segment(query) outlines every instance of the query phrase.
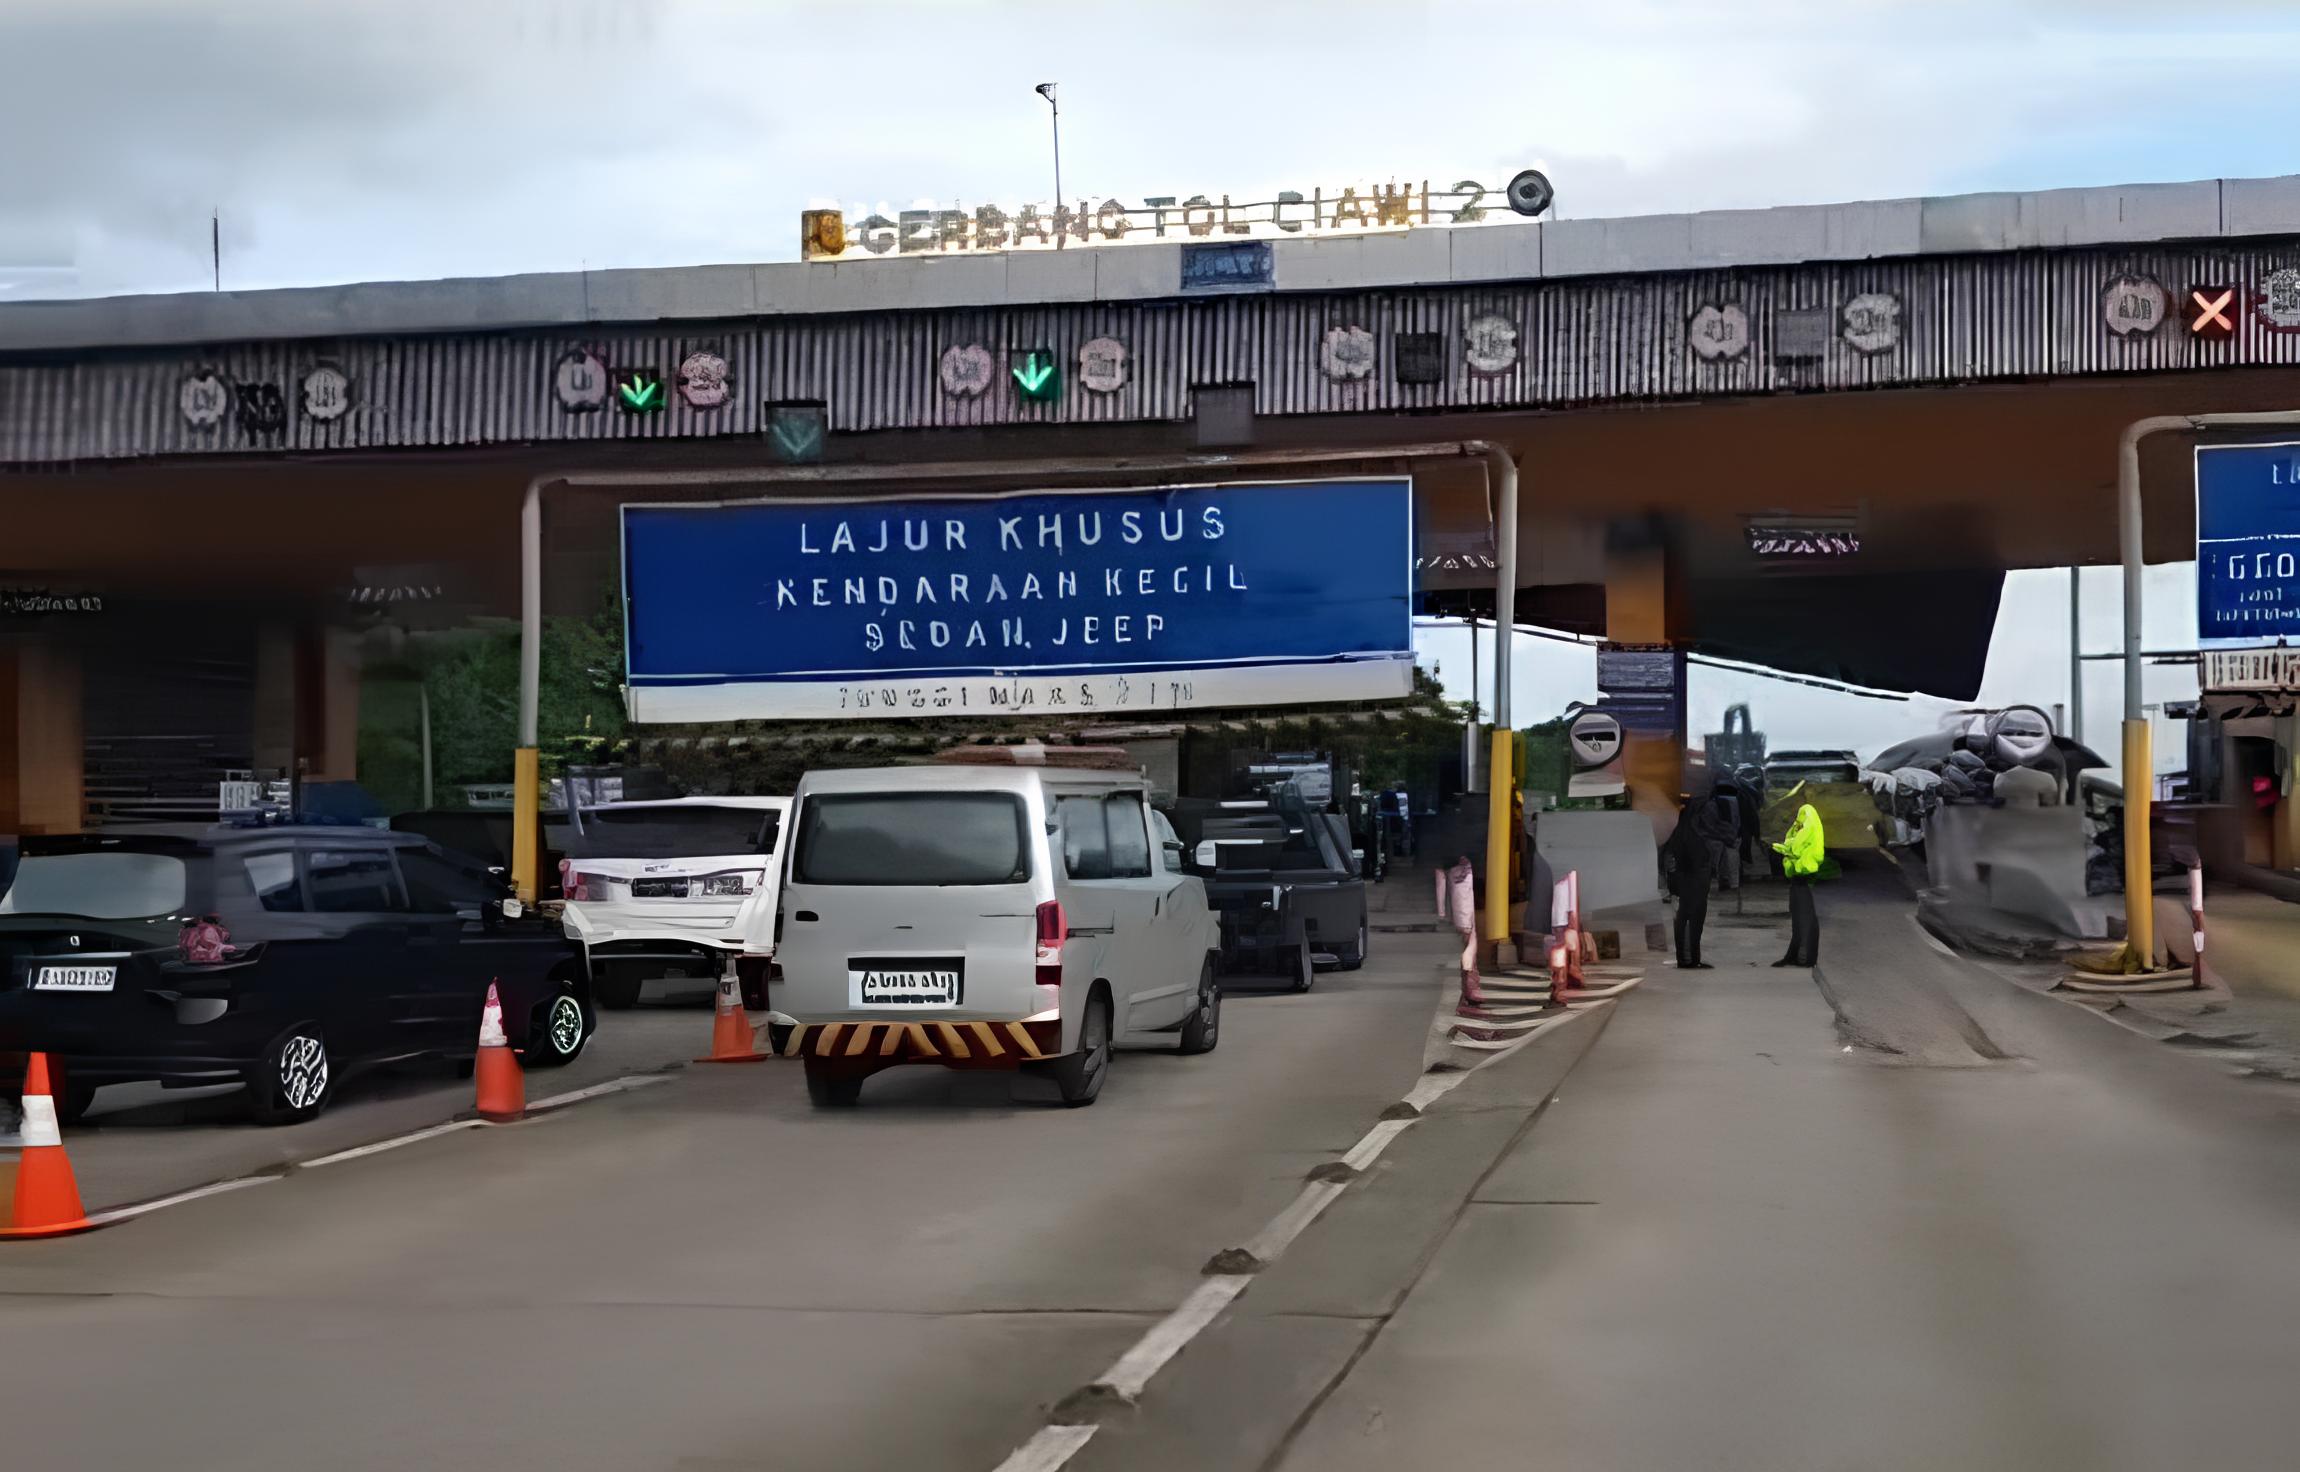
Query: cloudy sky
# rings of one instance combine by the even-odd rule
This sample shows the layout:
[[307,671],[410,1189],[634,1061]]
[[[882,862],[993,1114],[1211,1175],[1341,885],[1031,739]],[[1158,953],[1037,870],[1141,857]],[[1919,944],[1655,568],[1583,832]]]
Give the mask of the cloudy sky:
[[[1568,216],[2291,172],[2300,168],[2300,8],[2284,3],[2133,4],[2122,0],[1610,0],[1600,5],[1529,0],[843,0],[0,0],[0,297],[206,289],[211,212],[220,213],[224,284],[234,288],[794,257],[797,213],[810,203],[1017,202],[1049,194],[1048,114],[1032,85],[1059,82],[1066,192],[1093,197],[1264,191],[1361,178],[1502,178],[1531,163],[1550,171]],[[1704,675],[1696,705],[1752,689],[1773,703],[1799,744],[1878,725],[1877,705]],[[1989,694],[2065,698],[2060,654],[2002,649]],[[2066,587],[2038,574],[2014,580],[2007,619],[2035,609],[2055,619]],[[2186,592],[2172,588],[2151,642],[2179,642]],[[1442,633],[1430,640],[1450,679],[1466,661]],[[2114,633],[2114,601],[2104,576],[2098,638]],[[1526,688],[1565,689],[1562,664]]]
[[808,0],[4,0],[0,19],[0,265],[52,267],[42,293],[202,289],[209,281],[209,212],[221,211],[226,285],[249,287],[571,268],[790,258],[799,210],[811,201],[1020,200],[1049,194],[1047,113],[1032,84],[1059,81],[1068,192],[1128,196],[1259,190],[1362,177],[1502,177],[1532,162],[1550,170],[1569,216],[2282,172],[2294,168],[2300,105],[2292,64],[2300,17],[2289,4],[2128,4],[2121,0],[1758,0],[1566,4],[1535,0]]

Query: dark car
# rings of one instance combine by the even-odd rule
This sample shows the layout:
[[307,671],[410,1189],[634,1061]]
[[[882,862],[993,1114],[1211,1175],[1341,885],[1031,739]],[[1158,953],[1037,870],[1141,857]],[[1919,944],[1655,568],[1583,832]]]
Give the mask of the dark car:
[[256,1118],[270,1124],[316,1116],[345,1075],[389,1061],[473,1056],[489,983],[498,982],[506,1034],[529,1068],[563,1065],[578,1056],[596,1023],[580,952],[556,922],[521,910],[495,872],[415,836],[361,827],[215,828],[198,837],[123,834],[26,840],[13,886],[0,900],[0,1052],[45,1051],[60,1060],[64,1081],[58,1105],[67,1118],[82,1112],[101,1084],[148,1080],[182,1088],[244,1080]]
[[1368,905],[1365,883],[1345,817],[1313,808],[1292,785],[1282,785],[1263,798],[1216,801],[1184,799],[1167,811],[1184,846],[1186,867],[1203,879],[1208,902],[1220,916],[1224,965],[1277,970],[1299,991],[1309,991],[1320,966],[1349,971],[1362,967],[1368,953]]

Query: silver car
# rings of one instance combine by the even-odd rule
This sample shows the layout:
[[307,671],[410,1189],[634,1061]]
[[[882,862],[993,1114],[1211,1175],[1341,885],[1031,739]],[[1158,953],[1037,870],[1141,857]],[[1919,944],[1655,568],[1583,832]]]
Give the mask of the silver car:
[[729,796],[611,803],[582,811],[567,840],[570,853],[561,866],[565,934],[585,945],[597,1004],[615,1010],[635,1005],[647,981],[683,978],[716,983],[731,966],[743,972],[748,988],[772,951],[781,860],[778,845],[790,799],[781,797]]
[[798,786],[786,852],[779,941],[768,985],[770,1025],[779,1053],[804,1057],[810,1096],[821,1106],[852,1106],[870,1073],[903,1063],[1028,1070],[1048,1077],[1068,1105],[1092,1104],[1102,1087],[1114,1041],[1164,1034],[1186,1053],[1209,1052],[1218,1040],[1221,996],[1215,968],[1221,940],[1200,880],[1183,872],[1181,851],[1136,773],[1047,766],[937,766],[810,773]]

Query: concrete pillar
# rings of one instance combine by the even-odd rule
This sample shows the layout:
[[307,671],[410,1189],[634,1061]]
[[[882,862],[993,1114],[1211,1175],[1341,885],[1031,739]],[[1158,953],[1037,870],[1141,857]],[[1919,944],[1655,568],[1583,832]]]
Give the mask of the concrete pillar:
[[323,690],[326,738],[322,752],[326,773],[331,780],[355,781],[358,775],[358,746],[363,658],[360,636],[349,629],[331,629],[327,633]]
[[316,625],[271,624],[257,630],[251,759],[257,771],[293,775],[301,759],[307,781],[356,781],[362,657],[358,633]]
[[[1668,643],[1682,635],[1683,592],[1674,586],[1666,547],[1650,542],[1609,545],[1606,557],[1606,639],[1621,643]],[[1668,734],[1625,730],[1623,773],[1632,807],[1654,819],[1659,834],[1666,834],[1674,822],[1684,778],[1686,745],[1685,712],[1680,705],[1676,730]]]
[[69,834],[81,832],[85,818],[84,765],[84,711],[80,664],[76,651],[49,645],[0,645],[0,834]]
[[326,627],[311,632],[307,667],[312,682],[309,690],[299,689],[299,707],[313,718],[306,729],[310,739],[299,753],[308,761],[306,781],[356,781],[362,656],[357,632]]
[[296,755],[297,719],[296,685],[297,665],[297,631],[291,623],[262,625],[256,632],[252,723],[251,764],[261,774],[292,775]]

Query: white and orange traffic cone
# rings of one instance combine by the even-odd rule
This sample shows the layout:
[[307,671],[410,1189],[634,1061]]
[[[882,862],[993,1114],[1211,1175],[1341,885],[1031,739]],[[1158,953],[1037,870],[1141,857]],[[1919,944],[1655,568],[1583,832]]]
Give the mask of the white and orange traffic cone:
[[526,1105],[523,1072],[506,1036],[497,984],[492,981],[486,997],[474,1070],[476,1078],[476,1111],[481,1118],[494,1122],[511,1122],[523,1117]]
[[695,1061],[705,1063],[721,1063],[761,1061],[772,1056],[757,1049],[753,1029],[743,1005],[736,971],[731,964],[722,974],[718,984],[710,1054]]
[[61,1137],[50,1081],[47,1054],[34,1052],[28,1059],[22,1103],[21,1156],[17,1165],[12,1211],[6,1225],[0,1225],[0,1237],[42,1237],[63,1235],[89,1230],[97,1224],[87,1219]]

